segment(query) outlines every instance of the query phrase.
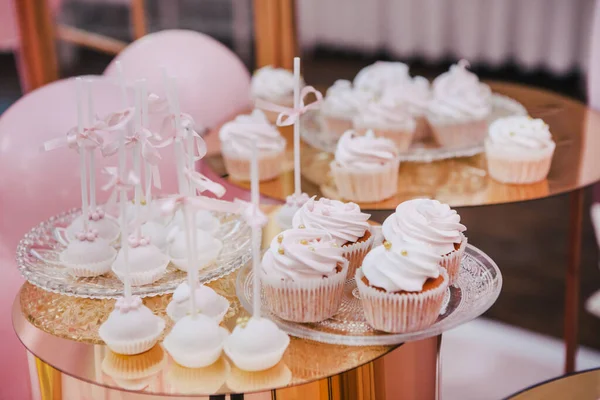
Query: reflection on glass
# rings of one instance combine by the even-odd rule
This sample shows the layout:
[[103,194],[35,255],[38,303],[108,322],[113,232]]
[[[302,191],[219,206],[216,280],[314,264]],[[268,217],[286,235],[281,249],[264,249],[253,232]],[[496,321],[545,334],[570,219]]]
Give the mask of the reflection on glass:
[[157,344],[147,352],[137,355],[130,356],[117,354],[107,349],[106,354],[102,362],[101,369],[118,386],[128,390],[142,390],[148,387],[157,377],[160,372],[166,364],[166,358],[165,353],[161,346]]
[[170,393],[183,394],[213,394],[219,392],[223,392],[222,387],[230,373],[231,368],[229,363],[222,355],[216,362],[209,366],[201,368],[186,368],[174,362],[172,362],[167,371],[166,380],[170,388]]
[[228,387],[232,392],[239,393],[259,391],[274,388],[287,386],[291,381],[292,377],[292,373],[285,363],[281,362],[268,370],[253,372],[243,371],[232,365],[230,374],[226,382]]

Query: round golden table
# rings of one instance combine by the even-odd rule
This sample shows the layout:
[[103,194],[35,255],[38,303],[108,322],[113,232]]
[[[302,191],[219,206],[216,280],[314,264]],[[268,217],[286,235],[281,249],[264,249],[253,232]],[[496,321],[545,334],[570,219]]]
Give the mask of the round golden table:
[[535,385],[509,397],[508,399],[515,400],[596,400],[600,398],[600,369],[597,368],[568,375],[552,379]]
[[[508,185],[494,181],[487,173],[487,164],[485,154],[470,157],[450,159],[429,163],[402,162],[400,167],[399,182],[399,192],[393,198],[377,203],[363,203],[361,207],[372,212],[372,218],[381,222],[400,202],[417,197],[428,197],[440,200],[454,207],[494,205],[540,199],[569,192],[570,196],[568,247],[569,251],[566,274],[565,315],[564,321],[565,359],[565,373],[574,372],[577,343],[580,276],[580,256],[583,210],[583,188],[600,181],[600,160],[595,151],[600,148],[600,113],[589,108],[584,104],[549,91],[526,86],[502,82],[488,82],[494,92],[505,95],[520,102],[532,117],[539,117],[549,124],[550,130],[557,145],[548,178],[542,182],[526,185]],[[336,193],[328,173],[332,155],[302,143],[302,190],[310,195],[335,197]],[[287,160],[282,177],[260,184],[261,195],[279,201],[284,201],[286,196],[293,193],[293,170],[292,127],[284,127],[281,132],[288,140]],[[214,174],[241,188],[248,189],[250,184],[229,179],[226,173],[220,152],[220,145],[216,129],[208,135],[209,155],[204,159]]]

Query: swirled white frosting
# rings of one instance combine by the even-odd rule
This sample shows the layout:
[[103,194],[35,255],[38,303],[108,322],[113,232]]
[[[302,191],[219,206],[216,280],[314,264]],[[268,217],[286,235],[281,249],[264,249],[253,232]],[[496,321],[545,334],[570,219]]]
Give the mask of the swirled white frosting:
[[385,101],[390,101],[399,106],[405,107],[413,116],[422,116],[426,114],[428,109],[431,98],[431,94],[430,83],[425,77],[418,76],[409,80],[385,89],[382,96]]
[[339,140],[336,149],[335,156],[335,160],[340,166],[348,168],[371,169],[378,168],[391,162],[396,162],[398,155],[397,148],[392,140],[382,137],[375,137],[374,132],[370,130],[363,136],[359,136],[353,131],[346,131]]
[[462,234],[467,228],[460,223],[460,217],[457,212],[447,205],[431,199],[413,199],[402,203],[397,206],[396,211],[385,220],[382,226],[382,231],[385,238],[393,244],[405,242],[414,244],[423,243],[429,246],[440,255],[446,255],[455,250],[454,245],[462,242],[463,238]]
[[369,227],[368,221],[370,214],[361,212],[360,208],[357,204],[350,202],[346,203],[336,200],[332,200],[325,198],[321,198],[316,202],[314,196],[302,206],[295,214],[293,218],[292,224],[294,228],[299,228],[302,226],[309,228],[322,229],[331,234],[338,245],[355,242],[360,238],[364,236]]
[[363,91],[354,89],[351,82],[347,80],[337,80],[327,91],[321,107],[321,111],[326,114],[339,117],[340,118],[350,119],[373,97],[370,93]]
[[251,93],[254,98],[259,98],[277,103],[288,98],[293,98],[294,82],[294,78],[293,73],[285,69],[279,68],[274,68],[271,66],[265,66],[265,67],[258,69],[253,75],[251,82]]
[[449,71],[440,75],[432,83],[433,97],[429,105],[429,111],[434,115],[446,118],[455,119],[472,119],[477,118],[481,119],[487,117],[491,111],[491,90],[488,85],[481,83],[475,74],[467,70],[468,62],[462,61],[457,64],[452,66]]
[[547,124],[542,120],[524,116],[512,116],[498,119],[491,124],[489,128],[489,140],[495,145],[507,149],[526,151],[535,149],[536,150],[543,149],[555,145]]
[[223,145],[240,157],[247,158],[251,158],[252,154],[252,144],[255,144],[259,152],[281,151],[285,148],[286,142],[276,127],[269,122],[265,115],[261,110],[256,109],[250,114],[238,115],[234,120],[223,125],[219,132],[219,137]]
[[329,233],[320,229],[296,229],[292,228],[281,233],[273,239],[262,260],[262,269],[265,274],[292,280],[331,276],[337,273],[336,269],[338,265],[346,265],[347,261],[343,256],[344,250],[340,247]]
[[416,128],[416,123],[414,118],[407,109],[396,104],[389,99],[384,99],[374,100],[367,103],[353,119],[354,127],[359,128],[402,130],[412,131]]
[[355,77],[353,82],[355,87],[360,90],[368,91],[377,94],[381,94],[385,88],[394,85],[401,83],[410,79],[408,71],[409,69],[406,64],[399,62],[394,62],[378,61],[362,69]]
[[381,288],[389,292],[396,292],[403,291],[412,292],[421,291],[425,282],[430,278],[434,279],[439,276],[439,264],[441,260],[441,255],[437,254],[434,249],[422,243],[411,244],[398,242],[393,244],[389,251],[382,245],[371,250],[363,260],[362,271],[371,285]]

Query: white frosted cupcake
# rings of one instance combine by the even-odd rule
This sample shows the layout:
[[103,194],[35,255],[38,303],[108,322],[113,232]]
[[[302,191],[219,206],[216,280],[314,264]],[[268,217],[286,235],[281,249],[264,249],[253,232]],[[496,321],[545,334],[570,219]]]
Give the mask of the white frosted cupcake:
[[543,120],[522,116],[516,116],[498,119],[491,124],[489,130],[489,135],[485,142],[485,146],[489,173],[492,178],[502,183],[525,184],[538,182],[543,180],[547,177],[556,145],[552,138],[548,125]]
[[441,258],[440,265],[448,271],[450,285],[454,284],[458,278],[460,270],[460,265],[467,242],[463,232],[467,229],[460,222],[460,217],[458,213],[447,205],[431,199],[413,199],[402,203],[397,206],[396,211],[385,220],[382,226],[382,232],[385,239],[394,245],[397,243],[424,244],[435,251]]
[[234,179],[240,181],[250,181],[250,165],[252,154],[252,142],[258,148],[259,180],[264,181],[278,177],[285,160],[286,141],[275,126],[270,123],[264,113],[259,110],[254,110],[251,114],[239,116],[222,126],[219,133],[223,157],[227,172]]
[[384,138],[376,138],[370,130],[363,136],[356,135],[353,131],[347,131],[338,142],[334,159],[330,165],[331,173],[340,196],[347,200],[359,202],[377,202],[394,196],[397,192],[398,173],[400,164],[396,147],[391,140]]
[[418,243],[386,242],[375,248],[365,257],[362,267],[357,271],[356,279],[366,320],[374,329],[386,332],[397,333],[413,332],[424,329],[433,324],[437,319],[443,303],[445,293],[448,286],[448,273],[439,267],[440,257],[432,248],[423,243]]
[[[271,66],[266,66],[255,71],[252,77],[251,84],[251,95],[254,101],[259,99],[267,102],[286,107],[293,107],[294,103],[294,77],[292,72],[281,68],[274,68]],[[269,120],[273,123],[276,121],[279,113],[267,110],[263,110]]]
[[343,255],[349,262],[347,278],[353,278],[356,270],[361,264],[366,254],[372,247],[374,238],[371,233],[368,221],[370,214],[361,212],[360,207],[354,203],[344,203],[340,201],[323,198],[315,201],[313,196],[294,216],[292,222],[294,228],[310,228],[326,230],[344,251]]
[[376,95],[381,95],[385,88],[402,83],[406,81],[410,80],[409,72],[409,68],[406,64],[399,62],[394,62],[378,61],[362,69],[355,77],[353,83],[355,88],[361,90],[370,92]]
[[487,119],[492,110],[491,95],[491,90],[488,85],[481,83],[476,75],[467,70],[468,63],[464,60],[452,66],[448,72],[442,74],[433,81],[432,88],[433,95],[429,107],[427,118],[434,137],[441,146],[450,147],[458,147],[483,143],[487,130]]
[[431,91],[429,82],[425,77],[418,76],[399,84],[385,89],[382,96],[384,100],[393,102],[397,107],[406,109],[412,115],[415,120],[416,124],[414,140],[425,140],[429,135],[429,128],[426,117],[431,99]]
[[297,322],[318,322],[332,317],[337,311],[342,301],[343,289],[347,274],[348,262],[343,256],[344,251],[326,231],[317,229],[291,229],[281,233],[272,240],[270,247],[263,256],[261,270],[261,278],[268,307],[273,314],[285,320]]
[[322,129],[329,135],[333,137],[338,138],[346,131],[353,127],[352,119],[367,102],[372,98],[372,94],[368,92],[354,89],[351,82],[346,80],[337,80],[327,91],[320,108],[321,122]]
[[367,103],[353,119],[353,125],[358,133],[363,134],[368,130],[372,130],[377,137],[384,137],[392,140],[396,145],[397,149],[401,152],[408,150],[413,139],[416,129],[416,122],[413,116],[403,107],[396,104],[390,98],[383,98],[378,100],[374,100]]

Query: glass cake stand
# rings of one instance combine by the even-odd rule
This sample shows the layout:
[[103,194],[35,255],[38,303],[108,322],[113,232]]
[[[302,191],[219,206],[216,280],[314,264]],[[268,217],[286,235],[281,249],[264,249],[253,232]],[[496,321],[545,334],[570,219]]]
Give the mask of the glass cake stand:
[[[80,210],[74,209],[54,217],[40,224],[25,235],[18,245],[16,259],[19,270],[27,281],[45,290],[63,295],[93,298],[114,298],[123,295],[123,284],[113,272],[101,276],[90,278],[79,278],[72,276],[59,260],[59,254],[67,245],[63,233],[65,227],[81,214]],[[199,272],[201,283],[213,281],[232,272],[247,262],[251,255],[251,229],[238,215],[224,213],[213,213],[222,223],[215,236],[224,243],[223,249],[216,261]],[[170,264],[164,276],[153,284],[132,288],[133,294],[141,296],[154,296],[173,292],[177,286],[186,279],[186,274]]]

